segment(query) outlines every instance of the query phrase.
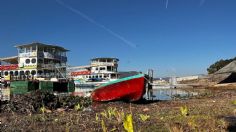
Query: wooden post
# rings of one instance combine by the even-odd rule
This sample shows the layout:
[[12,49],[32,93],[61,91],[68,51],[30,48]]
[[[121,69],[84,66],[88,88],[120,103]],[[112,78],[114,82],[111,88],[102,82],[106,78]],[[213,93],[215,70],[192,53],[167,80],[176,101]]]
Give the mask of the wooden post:
[[147,91],[148,99],[154,100],[153,99],[153,91],[152,87],[153,81],[153,70],[152,69],[148,69],[148,86]]

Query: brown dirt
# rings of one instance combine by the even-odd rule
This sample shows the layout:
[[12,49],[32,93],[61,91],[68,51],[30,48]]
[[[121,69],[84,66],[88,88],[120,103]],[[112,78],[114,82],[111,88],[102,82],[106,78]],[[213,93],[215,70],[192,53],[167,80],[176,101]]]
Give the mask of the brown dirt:
[[[37,103],[38,99],[27,101],[27,97],[17,97],[16,101],[23,101],[19,104],[12,105],[11,103],[15,101],[10,102],[10,107],[5,106],[8,104],[1,104],[1,108],[0,121],[1,119],[0,131],[67,131],[101,131],[105,130],[110,131],[125,131],[123,125],[125,115],[132,114],[134,131],[148,132],[161,131],[231,131],[236,130],[236,87],[227,88],[213,87],[205,89],[206,88],[188,89],[190,90],[199,91],[199,95],[186,100],[181,100],[181,99],[169,101],[142,101],[138,103],[128,103],[120,101],[115,102],[99,103],[92,102],[91,106],[87,99],[75,99],[71,97],[70,99],[62,99],[52,107],[49,103]],[[48,110],[43,113],[38,112],[43,105]],[[79,102],[83,107],[76,110],[74,108]],[[183,113],[180,109],[186,107],[187,109],[187,113]],[[141,119],[142,115],[146,116],[147,120]],[[74,100],[74,103],[70,104],[70,100]],[[39,99],[39,100],[43,100],[45,96]],[[54,101],[58,99],[53,96]],[[32,107],[27,107],[29,103]],[[21,110],[25,108],[27,110]],[[32,105],[36,103],[37,105]],[[49,101],[50,103],[51,97]],[[122,116],[123,112],[124,116]]]

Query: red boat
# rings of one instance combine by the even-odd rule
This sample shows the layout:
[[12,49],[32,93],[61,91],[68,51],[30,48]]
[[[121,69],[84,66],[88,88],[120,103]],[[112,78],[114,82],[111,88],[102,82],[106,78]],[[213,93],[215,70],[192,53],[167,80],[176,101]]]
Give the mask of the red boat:
[[136,101],[140,100],[143,96],[145,92],[145,84],[146,86],[145,75],[143,74],[139,74],[137,75],[119,79],[114,81],[109,82],[100,86],[92,92],[91,97],[93,101],[106,101],[121,100]]

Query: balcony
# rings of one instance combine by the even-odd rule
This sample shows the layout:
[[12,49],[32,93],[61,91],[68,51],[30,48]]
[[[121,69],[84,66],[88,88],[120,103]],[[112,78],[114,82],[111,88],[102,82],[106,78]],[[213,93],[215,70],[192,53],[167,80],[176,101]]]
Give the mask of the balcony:
[[43,58],[50,59],[55,59],[60,60],[64,62],[67,62],[67,57],[65,56],[58,55],[48,52],[38,52],[38,56]]
[[56,68],[55,65],[56,64],[38,64],[38,68],[48,69],[52,69]]
[[38,68],[49,69],[53,69],[57,68],[60,69],[61,68],[65,68],[66,66],[66,64],[38,64]]
[[91,62],[91,66],[117,66],[117,63],[115,62]]
[[37,56],[37,52],[28,52],[26,53],[19,53],[19,57],[22,57],[20,58],[25,57],[36,57]]

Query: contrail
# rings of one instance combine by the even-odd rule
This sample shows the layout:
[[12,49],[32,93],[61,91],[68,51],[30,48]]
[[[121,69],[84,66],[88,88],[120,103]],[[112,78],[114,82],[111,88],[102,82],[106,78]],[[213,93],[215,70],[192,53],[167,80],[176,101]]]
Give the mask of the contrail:
[[201,0],[200,2],[200,6],[203,6],[206,0]]
[[166,0],[166,10],[168,7],[169,0]]
[[115,37],[119,39],[125,43],[127,45],[133,48],[136,48],[137,47],[136,44],[135,44],[128,40],[124,38],[124,37],[108,28],[104,25],[97,22],[93,19],[87,15],[80,11],[74,8],[69,5],[65,4],[64,2],[60,0],[56,0],[57,3],[63,6],[73,12],[77,14],[91,23],[92,23],[99,27],[103,29]]

